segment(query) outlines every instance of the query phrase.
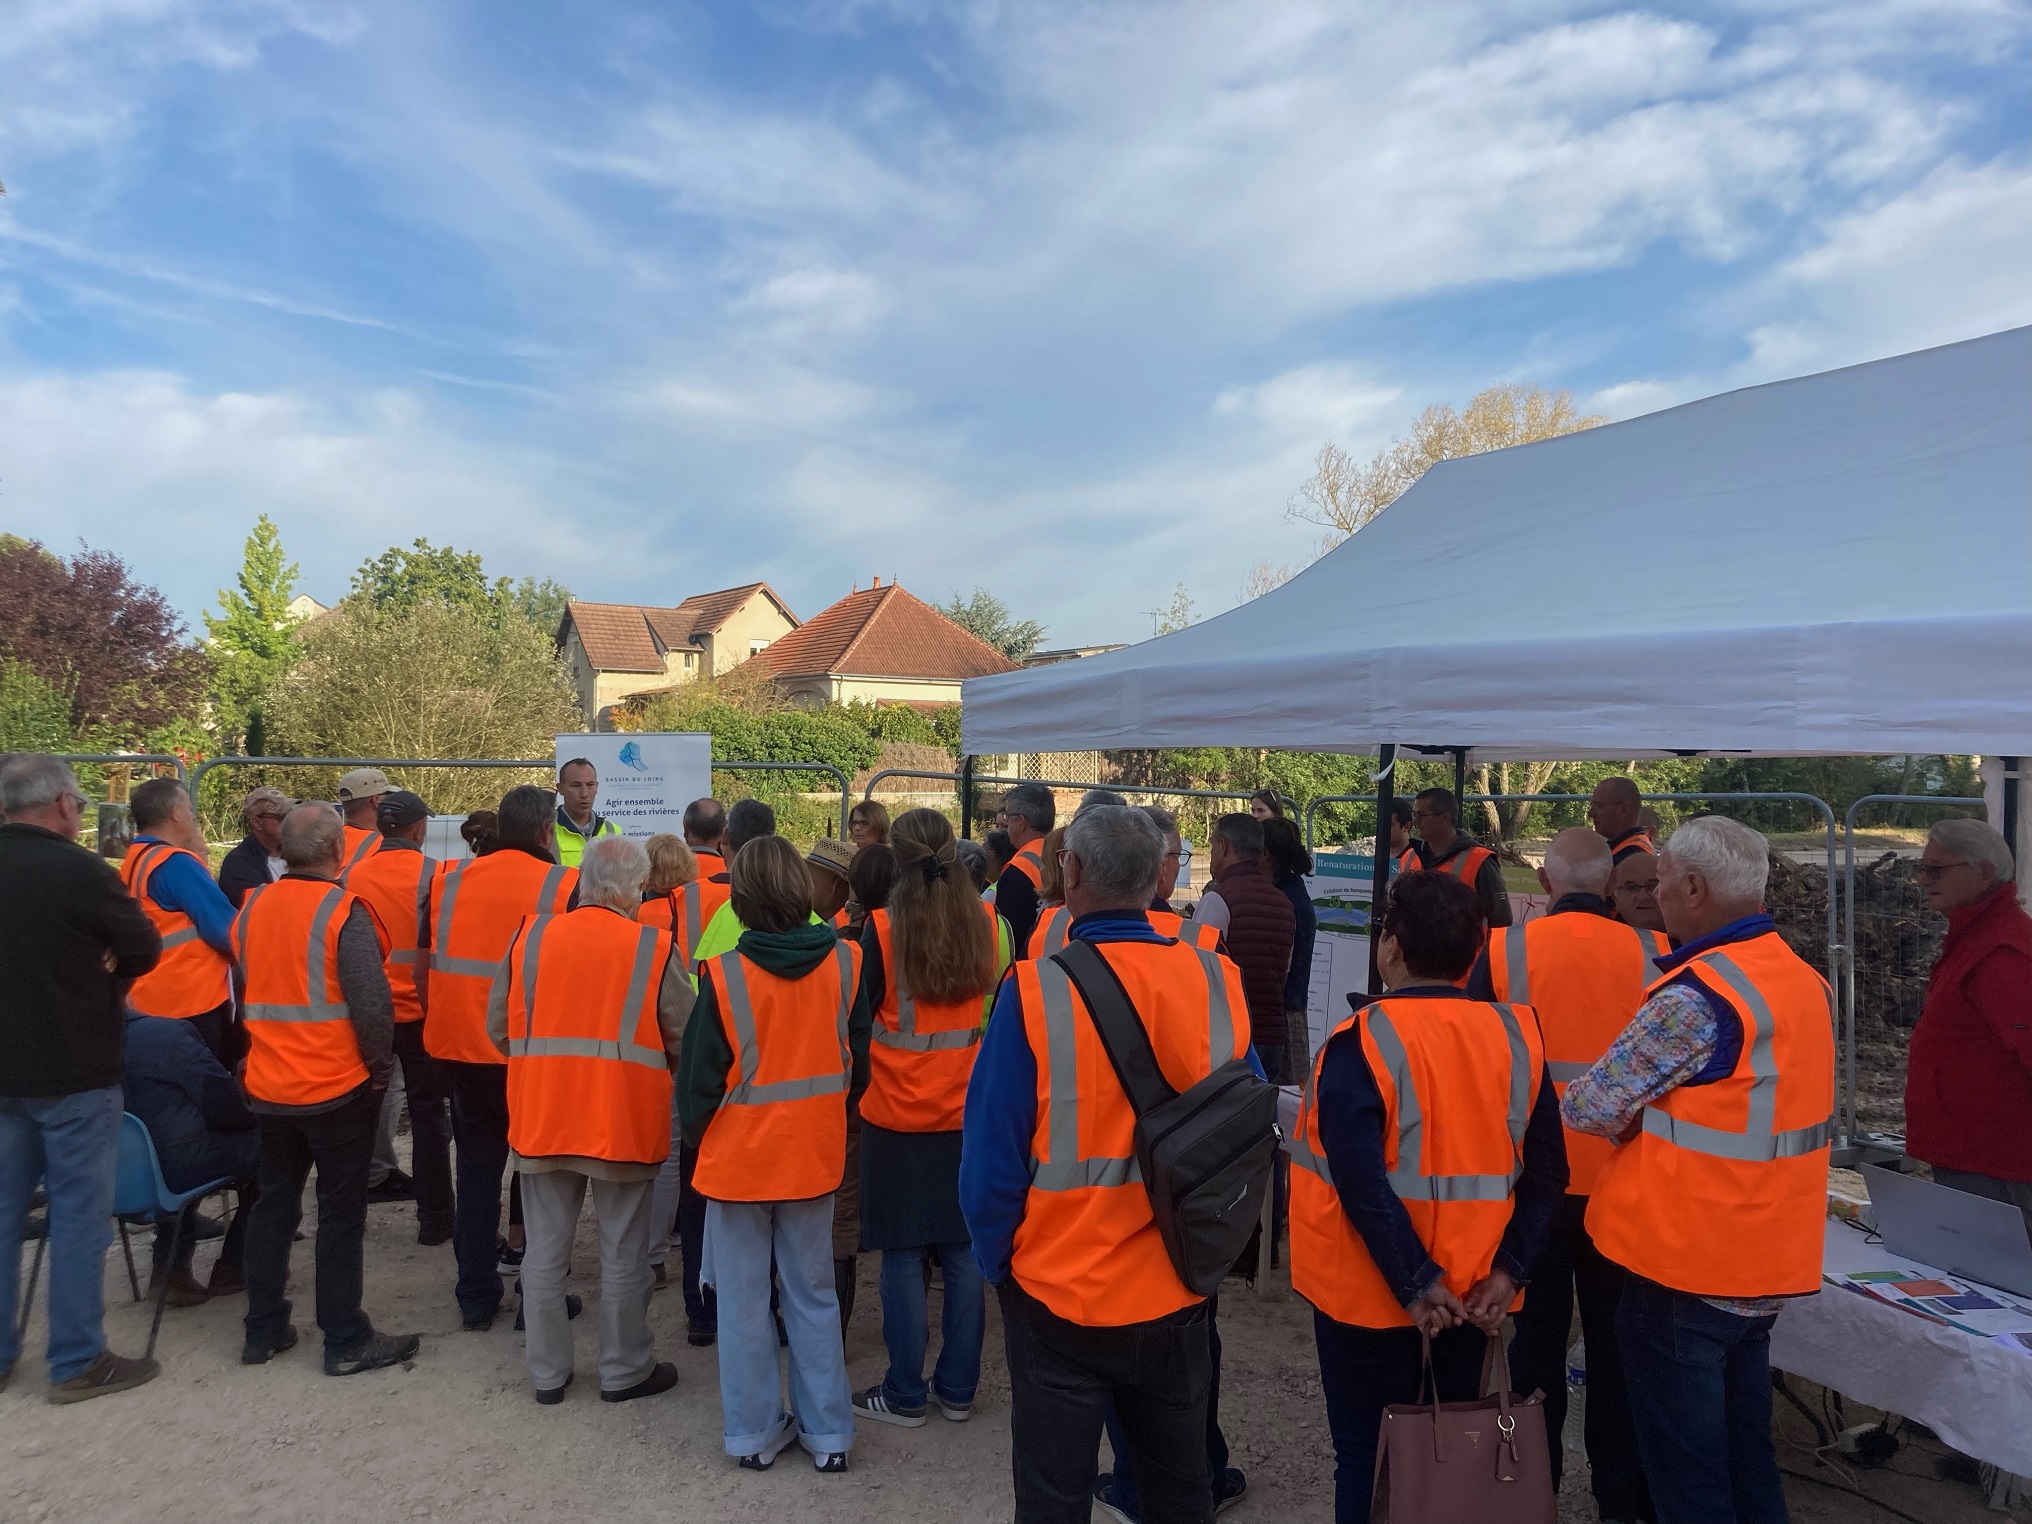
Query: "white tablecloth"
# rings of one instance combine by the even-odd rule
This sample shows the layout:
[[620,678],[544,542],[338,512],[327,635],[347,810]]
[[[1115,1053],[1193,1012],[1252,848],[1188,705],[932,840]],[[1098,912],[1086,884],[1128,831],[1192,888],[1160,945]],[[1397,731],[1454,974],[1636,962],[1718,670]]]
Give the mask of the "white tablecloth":
[[[1957,1450],[2020,1475],[2032,1475],[2032,1352],[2014,1349],[1844,1290],[1830,1288],[1789,1303],[1778,1318],[1771,1339],[1772,1366],[1835,1390],[1852,1399],[1924,1423]],[[1830,1218],[1826,1233],[1825,1268],[1841,1273],[1896,1268],[1921,1275],[1938,1274],[1933,1269],[1890,1254],[1844,1224]]]

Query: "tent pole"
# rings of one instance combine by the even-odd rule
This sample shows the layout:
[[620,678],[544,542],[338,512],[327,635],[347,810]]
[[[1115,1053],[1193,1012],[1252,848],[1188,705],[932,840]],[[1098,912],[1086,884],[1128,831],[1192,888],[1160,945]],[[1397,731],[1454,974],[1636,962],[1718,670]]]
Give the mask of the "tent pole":
[[1390,824],[1394,795],[1394,769],[1397,758],[1397,746],[1393,743],[1380,745],[1375,786],[1376,798],[1376,824],[1369,936],[1369,963],[1367,987],[1371,999],[1383,994],[1377,956],[1382,911],[1387,897],[1390,872]]
[[1467,778],[1466,748],[1454,748],[1454,790],[1459,821],[1464,830],[1467,817],[1465,809]]
[[2002,833],[2015,858],[2019,850],[2020,792],[2021,758],[2013,755],[2002,758]]
[[962,839],[971,839],[973,834],[975,805],[973,779],[976,759],[971,753],[962,757],[958,782],[960,796],[959,805],[960,827],[959,834]]

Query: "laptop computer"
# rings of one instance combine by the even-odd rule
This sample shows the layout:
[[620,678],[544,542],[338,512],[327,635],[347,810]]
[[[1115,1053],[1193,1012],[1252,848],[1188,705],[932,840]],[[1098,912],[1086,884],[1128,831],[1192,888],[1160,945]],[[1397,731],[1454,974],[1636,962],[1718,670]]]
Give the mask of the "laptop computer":
[[2032,1296],[2032,1242],[2024,1216],[2016,1206],[1946,1187],[1880,1164],[1867,1164],[1861,1171],[1868,1185],[1876,1230],[1888,1250],[1904,1258],[2022,1296]]

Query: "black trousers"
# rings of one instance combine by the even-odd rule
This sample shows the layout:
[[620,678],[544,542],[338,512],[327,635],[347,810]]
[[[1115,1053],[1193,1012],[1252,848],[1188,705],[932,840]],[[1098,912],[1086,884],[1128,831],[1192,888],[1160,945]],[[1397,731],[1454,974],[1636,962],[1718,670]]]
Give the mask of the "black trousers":
[[[1334,1524],[1369,1524],[1383,1408],[1389,1404],[1417,1402],[1422,1379],[1421,1340],[1415,1327],[1371,1328],[1341,1323],[1315,1310],[1314,1322],[1329,1429],[1336,1455]],[[1476,1397],[1488,1336],[1470,1324],[1446,1330],[1432,1341],[1435,1377],[1441,1401],[1467,1401]]]
[[500,1223],[502,1181],[509,1155],[506,1065],[436,1060],[448,1084],[457,1154],[454,1244],[458,1270],[455,1294],[464,1317],[486,1317],[498,1310],[504,1295],[497,1250]]
[[1164,1318],[1116,1327],[1090,1327],[1067,1322],[1022,1290],[1011,1276],[998,1287],[1011,1387],[1012,1462],[1017,1524],[1085,1524],[1091,1518],[1100,1440],[1111,1401],[1119,1417],[1139,1486],[1144,1524],[1202,1524],[1212,1518],[1206,1413],[1211,1374],[1207,1304],[1201,1303]]
[[246,1052],[244,1027],[234,1021],[234,1008],[231,999],[209,1011],[186,1018],[214,1056],[230,1072],[236,1071]]
[[1600,1254],[1585,1229],[1586,1195],[1566,1194],[1558,1205],[1547,1247],[1534,1269],[1509,1354],[1513,1390],[1527,1395],[1535,1389],[1545,1393],[1546,1420],[1555,1488],[1562,1474],[1563,1446],[1561,1437],[1568,1406],[1566,1377],[1568,1337],[1577,1298],[1586,1350],[1587,1384],[1585,1439],[1593,1492],[1603,1518],[1648,1519],[1654,1514],[1639,1457],[1616,1330],[1616,1316],[1627,1272]]
[[382,1095],[364,1083],[334,1110],[308,1115],[262,1115],[259,1193],[251,1212],[244,1267],[249,1303],[244,1325],[249,1343],[274,1342],[289,1321],[292,1305],[285,1295],[292,1241],[301,1217],[302,1192],[313,1167],[317,1175],[318,1223],[314,1250],[316,1313],[327,1351],[350,1349],[372,1334],[372,1326],[362,1306],[367,1183]]
[[[707,1207],[707,1200],[693,1186],[697,1152],[688,1142],[680,1144],[680,1191],[677,1224],[680,1241],[681,1283],[689,1331],[704,1333],[717,1329],[717,1293],[714,1287],[701,1285],[700,1279]],[[843,1327],[851,1306],[843,1303]]]
[[[257,1180],[261,1159],[260,1133],[256,1130],[208,1133],[201,1144],[157,1150],[166,1185],[174,1192],[190,1190],[222,1177],[232,1177],[237,1183],[238,1206],[230,1221],[220,1249],[219,1263],[231,1268],[243,1266],[252,1205],[257,1198]],[[160,1222],[154,1235],[153,1265],[158,1271],[168,1266],[176,1231],[173,1217]],[[189,1270],[197,1241],[194,1221],[184,1227],[175,1269]]]
[[[1222,1348],[1218,1324],[1218,1296],[1207,1299],[1207,1330],[1209,1353],[1209,1378],[1205,1427],[1210,1491],[1218,1503],[1223,1491],[1231,1451],[1219,1423],[1219,1408]],[[1118,1413],[1111,1406],[1105,1426],[1114,1456],[1113,1495],[1134,1516],[1142,1517],[1141,1491],[1137,1482],[1134,1463]]]
[[412,1168],[419,1230],[424,1232],[447,1231],[454,1226],[455,1202],[451,1157],[452,1130],[449,1093],[437,1061],[429,1056],[423,1045],[423,1022],[397,1022],[393,1029],[393,1051],[402,1068],[406,1105],[410,1116],[412,1143]]

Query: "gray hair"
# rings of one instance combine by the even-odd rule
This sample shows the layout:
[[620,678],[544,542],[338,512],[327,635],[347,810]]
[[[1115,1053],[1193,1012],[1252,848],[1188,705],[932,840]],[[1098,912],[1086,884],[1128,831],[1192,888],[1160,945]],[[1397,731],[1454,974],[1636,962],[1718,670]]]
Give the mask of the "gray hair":
[[1670,859],[1671,867],[1701,875],[1717,899],[1730,904],[1761,904],[1769,876],[1770,848],[1766,838],[1748,826],[1721,816],[1706,816],[1682,824],[1666,842],[1661,857]]
[[649,875],[650,863],[646,847],[636,839],[619,836],[604,836],[587,843],[582,857],[578,888],[581,903],[598,905],[632,915],[640,901],[642,887]]
[[39,753],[18,753],[8,757],[0,767],[0,811],[10,816],[15,813],[41,810],[54,804],[66,794],[77,791],[76,779],[70,767],[55,756]]
[[1141,806],[1141,812],[1154,822],[1160,831],[1167,837],[1180,834],[1179,822],[1176,813],[1165,807],[1153,804]]
[[1106,908],[1146,906],[1154,896],[1167,840],[1146,814],[1130,807],[1101,805],[1077,814],[1066,830],[1065,850],[1080,861],[1085,889]]
[[1075,818],[1081,813],[1100,806],[1125,807],[1129,804],[1125,796],[1115,791],[1102,788],[1092,788],[1084,793],[1075,812]]
[[306,802],[292,809],[282,823],[278,853],[292,871],[302,872],[325,867],[340,857],[345,828],[343,817],[333,805],[322,802]]
[[1023,782],[1011,788],[1001,801],[1001,808],[1005,813],[1023,818],[1032,829],[1045,833],[1053,829],[1056,819],[1056,804],[1051,790],[1037,782]]
[[1605,891],[1612,873],[1613,859],[1607,840],[1586,827],[1575,827],[1560,832],[1553,837],[1546,850],[1542,868],[1556,896],[1574,893],[1600,895]]
[[981,843],[963,838],[956,841],[956,852],[960,862],[965,867],[977,890],[984,892],[992,881],[992,864],[986,849]]
[[2000,831],[1981,820],[1963,818],[1942,820],[1929,830],[1928,840],[1974,864],[1987,863],[1994,869],[1994,882],[2001,883],[2015,878],[2015,862],[2011,848]]

